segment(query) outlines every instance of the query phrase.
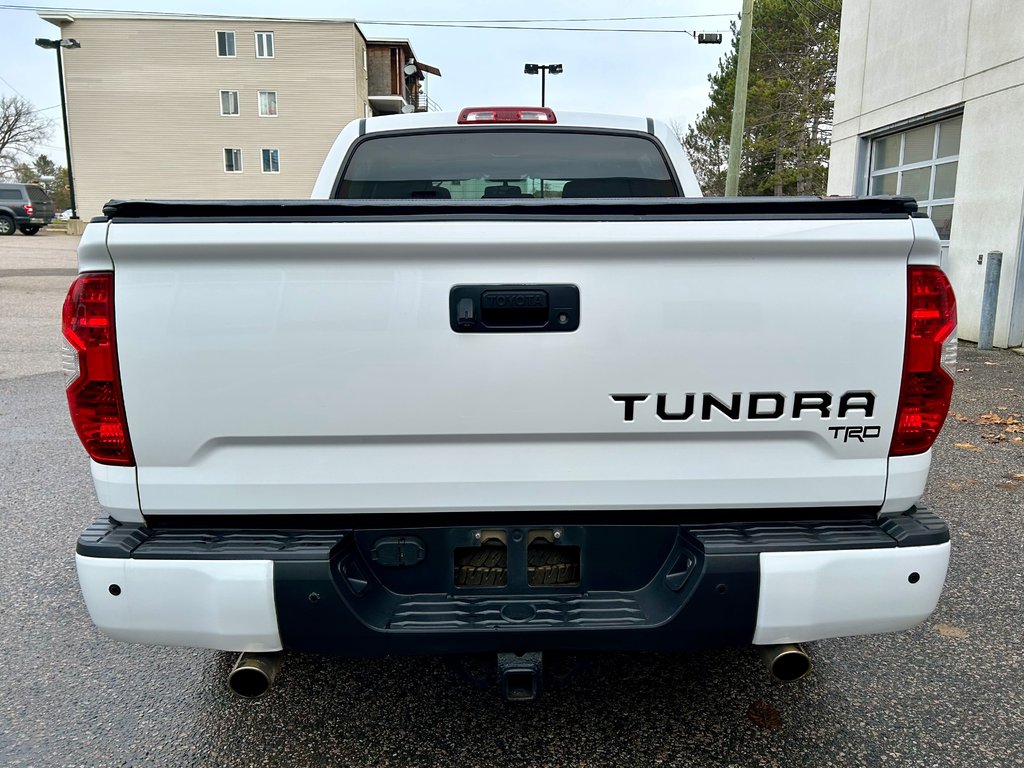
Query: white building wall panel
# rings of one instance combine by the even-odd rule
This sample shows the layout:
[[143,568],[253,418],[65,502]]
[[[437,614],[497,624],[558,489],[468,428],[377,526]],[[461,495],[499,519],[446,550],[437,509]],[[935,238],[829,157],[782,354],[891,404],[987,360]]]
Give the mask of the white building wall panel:
[[964,116],[956,190],[956,203],[946,267],[957,291],[961,338],[977,341],[985,266],[977,257],[995,249],[1004,252],[995,337],[996,346],[1024,345],[1024,261],[1021,257],[1024,214],[1024,143],[1020,139],[1020,127],[1024,122],[1024,38],[1016,22],[1021,8],[1016,0],[907,0],[898,4],[885,0],[845,0],[843,9],[836,93],[836,112],[828,187],[829,194],[864,193],[869,143],[873,137],[961,109]]

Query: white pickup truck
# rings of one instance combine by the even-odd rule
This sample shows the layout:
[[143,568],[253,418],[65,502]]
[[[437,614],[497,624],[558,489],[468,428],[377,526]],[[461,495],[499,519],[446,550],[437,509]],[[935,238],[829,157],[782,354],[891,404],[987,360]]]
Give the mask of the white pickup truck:
[[63,314],[63,361],[72,420],[87,451],[102,513],[77,542],[77,570],[90,617],[105,634],[120,640],[242,652],[229,685],[244,696],[267,691],[281,650],[346,654],[497,654],[496,677],[508,698],[532,698],[541,687],[544,653],[760,645],[779,678],[797,678],[810,667],[800,641],[906,629],[928,617],[940,597],[950,553],[948,528],[936,515],[915,506],[924,490],[935,438],[949,409],[955,355],[955,303],[932,224],[908,198],[703,198],[678,141],[657,121],[519,107],[361,119],[342,130],[307,201],[112,201],[86,231]]

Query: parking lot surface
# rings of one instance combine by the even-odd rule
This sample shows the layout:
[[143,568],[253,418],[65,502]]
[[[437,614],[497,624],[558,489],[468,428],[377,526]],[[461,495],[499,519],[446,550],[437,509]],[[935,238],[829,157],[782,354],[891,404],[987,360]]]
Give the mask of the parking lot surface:
[[0,238],[0,508],[2,514],[0,572],[0,766],[607,766],[1024,766],[1024,427],[1024,356],[1005,351],[984,352],[962,343],[953,412],[937,445],[926,504],[950,521],[954,558],[939,610],[927,623],[901,634],[822,641],[808,646],[816,665],[810,677],[789,686],[771,682],[754,651],[743,649],[674,656],[626,654],[599,655],[575,686],[549,691],[534,704],[514,705],[462,684],[439,659],[353,659],[288,655],[271,695],[254,703],[234,699],[224,685],[234,656],[210,651],[145,647],[109,642],[92,628],[73,571],[75,538],[98,512],[85,457],[67,417],[58,363],[59,310],[75,266],[73,237],[44,233]]

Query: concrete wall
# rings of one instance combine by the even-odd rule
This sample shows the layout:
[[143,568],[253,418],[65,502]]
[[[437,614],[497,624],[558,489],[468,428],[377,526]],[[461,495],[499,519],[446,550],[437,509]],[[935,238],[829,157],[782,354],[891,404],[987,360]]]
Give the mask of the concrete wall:
[[[348,122],[365,114],[366,90],[362,51],[365,42],[353,23],[81,17],[62,26],[62,36],[80,39],[82,48],[64,53],[73,164],[80,217],[100,215],[103,203],[113,198],[308,198],[324,158],[337,135]],[[274,31],[275,58],[256,59],[254,32]],[[235,31],[236,57],[217,57],[216,30]],[[258,91],[277,91],[278,117],[259,117]],[[240,115],[220,115],[220,90],[238,90]],[[242,148],[243,173],[224,172],[223,149]],[[280,154],[280,173],[262,173],[261,149],[276,148]]]
[[1024,65],[1024,38],[1018,23],[1023,8],[1016,0],[847,0],[843,3],[835,117],[828,190],[830,194],[865,193],[869,138],[962,109],[964,118],[947,270],[957,292],[961,338],[977,340],[985,265],[977,264],[978,255],[997,249],[1004,253],[995,339],[998,346],[1024,345],[1024,261],[1021,257],[1024,214]]

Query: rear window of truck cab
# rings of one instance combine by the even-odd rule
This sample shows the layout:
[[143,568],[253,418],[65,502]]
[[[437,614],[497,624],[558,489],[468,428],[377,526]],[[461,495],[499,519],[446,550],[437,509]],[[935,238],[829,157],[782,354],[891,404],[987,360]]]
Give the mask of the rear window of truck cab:
[[643,135],[541,130],[457,129],[427,133],[371,136],[358,143],[352,151],[334,195],[335,199],[448,199],[452,200],[669,197],[682,196],[658,143]]

